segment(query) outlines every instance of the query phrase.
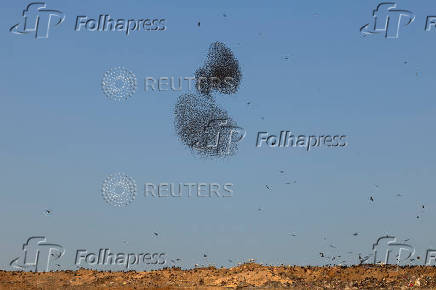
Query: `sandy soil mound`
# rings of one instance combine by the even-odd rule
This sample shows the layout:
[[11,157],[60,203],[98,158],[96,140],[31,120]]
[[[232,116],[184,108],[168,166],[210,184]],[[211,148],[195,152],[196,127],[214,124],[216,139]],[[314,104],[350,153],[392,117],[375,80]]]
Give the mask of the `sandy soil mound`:
[[382,266],[376,265],[366,265],[347,267],[333,266],[329,267],[271,266],[264,266],[253,263],[249,263],[228,269],[211,267],[183,270],[176,268],[168,268],[160,270],[144,272],[104,272],[82,269],[75,271],[63,271],[44,273],[20,272],[0,271],[0,289],[87,289],[94,288],[104,289],[108,288],[115,289],[143,289],[152,287],[166,289],[178,287],[211,289],[217,287],[240,288],[244,287],[273,288],[295,288],[308,289],[335,288],[362,289],[374,288],[405,289],[410,287],[419,288],[436,288],[436,267],[422,266],[399,267],[386,265]]

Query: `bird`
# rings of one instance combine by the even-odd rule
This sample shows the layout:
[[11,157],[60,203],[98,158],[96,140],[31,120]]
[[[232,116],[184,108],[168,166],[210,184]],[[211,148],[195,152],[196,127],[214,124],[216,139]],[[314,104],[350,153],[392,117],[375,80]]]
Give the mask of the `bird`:
[[197,23],[198,27],[200,27],[200,21]]
[[265,185],[268,190],[271,190],[271,188],[267,185]]
[[46,215],[49,215],[53,212],[51,210],[47,209],[44,211],[45,216]]
[[280,170],[280,174],[281,172],[283,175],[284,171],[285,170]]
[[358,236],[359,233],[355,232],[354,234],[353,232],[353,236]]
[[324,257],[324,253],[322,252],[320,252],[320,256],[323,257]]
[[371,195],[370,199],[373,203],[374,201],[374,200],[372,196]]
[[360,264],[362,264],[369,259],[369,256],[366,256],[362,258],[360,254],[358,255],[359,263]]
[[154,235],[157,236],[158,236],[158,233],[154,232]]

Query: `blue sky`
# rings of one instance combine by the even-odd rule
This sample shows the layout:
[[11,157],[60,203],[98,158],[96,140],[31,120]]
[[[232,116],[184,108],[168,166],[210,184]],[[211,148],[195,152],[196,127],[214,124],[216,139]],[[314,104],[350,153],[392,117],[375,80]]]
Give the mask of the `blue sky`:
[[[0,35],[2,39],[0,77],[0,172],[1,176],[0,215],[0,268],[7,268],[11,259],[21,254],[21,246],[30,236],[43,235],[51,242],[63,245],[67,252],[60,262],[63,268],[71,268],[75,249],[109,248],[115,251],[163,251],[171,258],[181,258],[183,267],[206,263],[229,266],[228,258],[238,263],[255,257],[260,263],[316,265],[325,263],[318,253],[340,254],[348,251],[369,253],[378,236],[389,234],[411,241],[417,249],[436,248],[436,235],[431,232],[436,217],[434,133],[436,114],[434,52],[436,31],[425,32],[425,17],[436,14],[436,4],[432,1],[397,1],[398,8],[412,11],[417,16],[413,23],[401,29],[399,39],[387,39],[380,35],[361,37],[359,28],[369,22],[378,1],[290,1],[277,1],[273,4],[261,1],[83,1],[46,1],[48,8],[62,11],[66,15],[64,23],[50,29],[49,39],[36,39],[31,35],[15,35],[8,28],[22,20],[22,11],[30,1],[1,1]],[[144,77],[191,77],[205,59],[209,45],[215,41],[225,42],[239,60],[243,76],[239,92],[234,95],[216,95],[217,101],[247,133],[235,157],[219,159],[198,159],[178,141],[173,124],[173,110],[180,91],[144,92]],[[234,183],[232,198],[148,199],[142,194],[145,182],[198,182]],[[278,135],[282,129],[306,135],[347,134],[347,146],[341,149],[321,148],[307,152],[298,148],[256,148],[256,133],[263,130]],[[74,31],[75,17],[81,15],[97,18],[101,14],[109,14],[114,18],[166,18],[166,31],[131,33]],[[138,186],[137,199],[127,207],[115,208],[105,203],[99,192],[106,175],[122,171],[135,179]],[[139,88],[127,102],[113,102],[104,96],[100,84],[104,71],[121,65],[136,73]],[[355,254],[348,259],[350,263],[358,261]],[[46,209],[53,210],[50,216],[43,215]]]

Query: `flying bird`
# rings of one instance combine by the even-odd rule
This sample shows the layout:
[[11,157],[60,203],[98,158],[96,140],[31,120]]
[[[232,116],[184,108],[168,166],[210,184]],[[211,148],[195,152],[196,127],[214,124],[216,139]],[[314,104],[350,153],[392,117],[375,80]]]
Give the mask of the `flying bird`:
[[369,256],[366,256],[362,258],[360,255],[361,254],[358,255],[359,263],[362,264],[369,259]]

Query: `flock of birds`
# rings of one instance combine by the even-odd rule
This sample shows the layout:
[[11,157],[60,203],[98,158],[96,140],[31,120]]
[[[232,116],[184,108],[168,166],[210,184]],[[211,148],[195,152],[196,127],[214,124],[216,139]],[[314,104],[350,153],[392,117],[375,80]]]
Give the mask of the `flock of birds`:
[[[324,252],[319,252],[319,256],[330,261],[331,262],[335,261],[339,261],[344,256],[340,255],[328,255]],[[362,253],[355,253],[352,251],[348,251],[347,254],[350,255],[356,254],[360,265],[364,263],[372,256],[370,255],[362,256]],[[175,259],[170,259],[170,261],[174,266],[183,260],[180,258]],[[45,209],[43,212],[44,215],[49,216],[54,212],[50,209]],[[375,202],[374,193],[371,193],[369,197],[369,202],[374,203]],[[286,185],[295,184],[298,182],[294,180],[285,182]],[[266,183],[265,187],[268,191],[272,191],[272,186]],[[297,237],[296,233],[293,232],[288,234],[292,237]],[[291,58],[288,56],[283,56],[283,60],[287,61]],[[333,249],[338,249],[332,243],[328,246]],[[356,237],[360,234],[358,232],[353,232],[352,236]],[[154,237],[158,237],[160,235],[156,232],[152,232]],[[403,194],[398,193],[394,196],[399,197],[403,197]],[[205,259],[209,256],[205,253],[201,256]],[[231,259],[226,260],[233,265],[234,261]],[[202,22],[198,21],[196,26],[200,27]],[[414,257],[408,261],[411,263],[415,261]],[[339,263],[347,263],[349,260],[343,260]],[[280,170],[280,174],[285,174],[285,170]],[[254,262],[256,259],[249,259],[248,262]],[[407,65],[409,61],[404,61],[402,64]],[[260,206],[257,211],[261,212],[263,210]],[[250,101],[246,102],[248,106],[252,105]],[[421,205],[421,210],[425,209],[425,205]],[[380,189],[379,185],[375,184],[375,188]],[[227,17],[227,13],[223,13],[222,16]],[[416,219],[420,219],[420,215],[416,215]],[[416,260],[420,260],[421,256],[417,256]],[[201,265],[199,264],[195,264],[195,268]],[[319,16],[319,13],[315,13],[314,16]],[[124,240],[122,243],[127,244],[128,242]],[[405,239],[404,242],[411,240],[409,239]],[[259,117],[263,120],[264,120],[264,117]],[[416,72],[416,76],[418,76],[418,72]],[[260,37],[263,34],[259,33]],[[61,265],[55,264],[59,267]],[[328,239],[324,237],[324,240]],[[238,263],[239,265],[243,263]]]

